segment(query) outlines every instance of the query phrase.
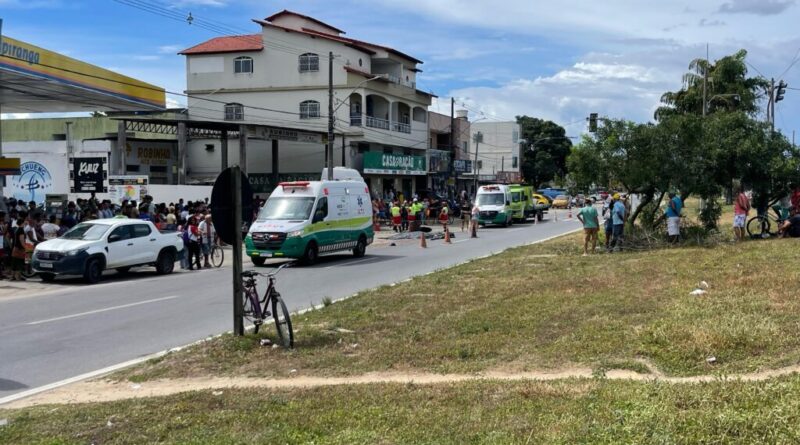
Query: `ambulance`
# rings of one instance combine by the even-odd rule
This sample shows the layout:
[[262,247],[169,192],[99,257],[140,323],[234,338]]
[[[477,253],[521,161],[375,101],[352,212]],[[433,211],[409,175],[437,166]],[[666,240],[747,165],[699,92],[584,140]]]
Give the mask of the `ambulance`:
[[512,225],[513,221],[512,199],[509,186],[505,185],[487,185],[479,187],[476,198],[476,202],[479,212],[478,223],[481,225],[496,224],[504,226]]
[[[343,168],[334,168],[334,180],[282,182],[277,186],[259,212],[245,239],[246,254],[256,266],[261,266],[269,258],[295,258],[307,265],[316,263],[320,254],[350,250],[356,258],[365,255],[367,245],[372,244],[374,237],[371,200],[368,187],[357,171]],[[327,172],[323,171],[323,178],[327,177]]]

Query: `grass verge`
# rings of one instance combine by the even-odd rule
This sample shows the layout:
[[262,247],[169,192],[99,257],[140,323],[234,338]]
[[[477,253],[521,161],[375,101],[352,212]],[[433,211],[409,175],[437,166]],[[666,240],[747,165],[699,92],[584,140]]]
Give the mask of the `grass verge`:
[[[119,373],[115,377],[141,381],[157,378],[236,375],[255,377],[324,376],[413,371],[448,373],[466,373],[486,370],[519,371],[545,370],[578,366],[606,370],[613,367],[645,371],[640,360],[648,360],[668,375],[750,372],[800,362],[800,337],[795,335],[800,324],[800,303],[793,291],[799,278],[796,266],[798,241],[777,239],[739,244],[723,243],[714,248],[690,247],[580,257],[580,234],[537,245],[522,247],[393,286],[385,286],[328,307],[292,318],[296,331],[296,351],[260,347],[260,338],[275,336],[268,325],[265,333],[238,338],[228,335]],[[701,280],[712,285],[706,296],[689,295]]]
[[193,444],[258,444],[269,443],[296,444],[471,444],[584,443],[589,444],[634,443],[798,443],[800,439],[800,377],[795,376],[757,383],[725,382],[674,385],[593,379],[511,383],[474,382],[445,385],[362,385],[274,391],[237,390],[193,392],[167,397],[87,405],[51,406],[2,413],[9,423],[0,428],[0,444],[126,444],[130,443]]

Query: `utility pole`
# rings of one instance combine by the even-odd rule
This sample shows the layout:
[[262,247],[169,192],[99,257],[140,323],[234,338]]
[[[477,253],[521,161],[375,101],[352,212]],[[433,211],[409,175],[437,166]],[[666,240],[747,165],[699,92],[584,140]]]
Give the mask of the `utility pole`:
[[704,67],[703,92],[702,117],[705,117],[707,113],[707,84],[708,80],[709,58],[709,46],[707,42],[707,47],[706,62]]
[[478,187],[479,168],[478,167],[478,156],[479,144],[483,139],[483,134],[479,131],[474,135],[475,149],[475,157],[473,169],[475,170],[474,185],[475,194],[477,195]]
[[454,195],[457,195],[457,181],[458,173],[455,169],[454,165],[454,161],[456,158],[457,150],[455,138],[455,117],[454,112],[455,98],[451,96],[451,103],[450,126],[450,147],[451,155],[450,170],[453,174],[454,181],[454,185],[453,189]]
[[775,125],[775,104],[776,100],[775,93],[775,81],[773,77],[770,84],[769,105],[769,109],[768,114],[772,132],[774,133]]
[[333,180],[333,155],[334,133],[334,104],[333,81],[333,60],[334,56],[332,50],[329,54],[329,68],[328,91],[329,98],[328,117],[328,139],[326,148],[327,170],[327,180]]

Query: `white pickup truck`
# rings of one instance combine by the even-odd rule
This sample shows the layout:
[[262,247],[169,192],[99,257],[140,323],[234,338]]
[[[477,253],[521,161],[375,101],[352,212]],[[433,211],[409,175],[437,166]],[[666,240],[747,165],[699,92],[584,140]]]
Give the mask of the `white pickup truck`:
[[150,221],[122,218],[113,218],[88,221],[78,224],[59,238],[45,241],[37,245],[33,253],[32,266],[42,280],[48,282],[61,275],[81,275],[87,283],[95,283],[100,280],[103,270],[114,269],[123,273],[136,266],[155,266],[157,274],[171,274],[180,251],[185,248],[179,232],[161,233]]

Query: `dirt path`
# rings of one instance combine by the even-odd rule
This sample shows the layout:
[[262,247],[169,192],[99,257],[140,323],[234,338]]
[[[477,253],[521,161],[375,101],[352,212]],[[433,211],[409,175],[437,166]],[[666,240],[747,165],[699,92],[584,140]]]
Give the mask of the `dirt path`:
[[[360,376],[346,377],[299,377],[284,379],[260,379],[254,378],[220,377],[157,380],[140,383],[99,380],[80,382],[6,404],[1,409],[15,409],[47,404],[66,404],[104,402],[135,398],[163,396],[191,391],[208,390],[216,391],[234,388],[264,388],[269,389],[292,388],[309,388],[336,385],[387,383],[439,384],[483,380],[510,381],[548,381],[572,378],[587,379],[595,377],[591,368],[572,368],[550,372],[509,373],[497,371],[474,374],[381,373],[371,373]],[[611,370],[606,372],[605,378],[613,380],[656,381],[671,383],[697,383],[724,380],[759,381],[800,372],[800,365],[746,374],[720,375],[704,375],[688,377],[666,377],[648,364],[652,374],[642,374],[625,370]]]

